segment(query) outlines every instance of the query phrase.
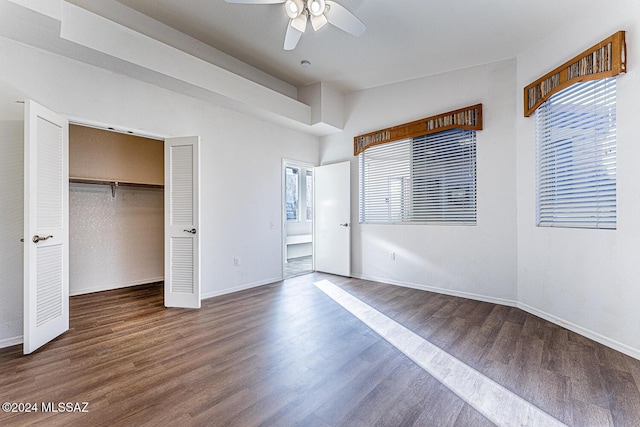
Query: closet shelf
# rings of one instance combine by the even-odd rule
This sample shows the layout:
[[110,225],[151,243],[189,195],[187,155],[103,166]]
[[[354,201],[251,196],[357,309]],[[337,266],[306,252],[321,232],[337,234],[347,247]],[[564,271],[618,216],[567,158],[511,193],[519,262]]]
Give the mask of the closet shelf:
[[107,185],[111,187],[112,197],[115,197],[116,187],[136,187],[140,188],[163,189],[165,185],[159,184],[153,184],[133,182],[124,181],[108,180],[85,178],[70,177],[69,180],[70,183],[82,184],[103,185]]

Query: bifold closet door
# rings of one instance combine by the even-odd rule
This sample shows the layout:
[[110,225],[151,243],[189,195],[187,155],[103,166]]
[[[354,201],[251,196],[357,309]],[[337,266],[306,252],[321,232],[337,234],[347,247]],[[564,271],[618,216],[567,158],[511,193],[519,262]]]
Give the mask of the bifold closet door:
[[69,329],[69,268],[68,185],[68,120],[28,99],[25,103],[24,188],[24,325],[23,348],[24,354],[29,354]]
[[199,198],[199,137],[169,138],[165,140],[165,270],[164,298],[166,307],[200,308],[201,295],[200,272],[200,242],[199,223],[200,219]]

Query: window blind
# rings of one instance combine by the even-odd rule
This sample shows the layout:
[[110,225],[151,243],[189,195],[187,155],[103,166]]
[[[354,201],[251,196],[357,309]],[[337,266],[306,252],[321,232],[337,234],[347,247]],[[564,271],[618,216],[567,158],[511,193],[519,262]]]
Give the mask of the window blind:
[[552,96],[540,106],[536,112],[537,165],[537,226],[616,229],[616,78],[612,77],[575,84]]
[[454,129],[415,138],[407,139],[372,147],[359,154],[360,180],[360,223],[395,223],[408,222],[462,224],[476,224],[476,142],[475,131],[471,130]]

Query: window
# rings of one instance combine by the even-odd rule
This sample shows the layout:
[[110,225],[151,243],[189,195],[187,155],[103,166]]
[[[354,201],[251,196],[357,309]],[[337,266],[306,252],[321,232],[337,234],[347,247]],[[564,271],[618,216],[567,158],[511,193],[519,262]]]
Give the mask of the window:
[[476,224],[476,132],[471,130],[454,129],[419,137],[383,144],[371,147],[359,154],[360,192],[360,223],[392,223],[409,222],[451,224]]
[[299,169],[291,167],[285,167],[285,203],[286,217],[287,221],[299,221]]
[[313,173],[311,170],[307,170],[305,175],[306,179],[306,221],[313,221]]
[[[285,206],[286,218],[288,222],[296,222],[302,219],[309,221],[313,221],[313,171],[303,166],[285,166]],[[304,182],[301,181],[304,176]]]
[[537,191],[537,203],[536,210],[538,226],[616,229],[616,79],[614,77],[575,84],[555,94],[542,104],[536,111]]

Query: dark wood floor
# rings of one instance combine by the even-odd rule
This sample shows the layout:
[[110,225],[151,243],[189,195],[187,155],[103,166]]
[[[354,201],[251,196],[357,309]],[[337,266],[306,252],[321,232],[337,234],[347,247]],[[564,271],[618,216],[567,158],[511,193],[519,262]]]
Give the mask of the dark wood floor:
[[370,426],[487,426],[491,423],[311,284],[325,277],[570,426],[640,426],[640,362],[518,309],[359,280],[315,274],[203,301],[202,310],[165,309],[162,305],[162,286],[143,286],[71,298],[71,330],[33,355],[21,356],[21,345],[0,350],[0,398],[1,402],[88,402],[88,413],[0,413],[0,425],[25,425],[39,422],[45,425],[126,425],[325,426],[329,425]]

